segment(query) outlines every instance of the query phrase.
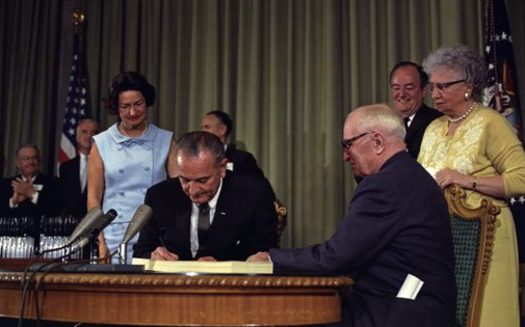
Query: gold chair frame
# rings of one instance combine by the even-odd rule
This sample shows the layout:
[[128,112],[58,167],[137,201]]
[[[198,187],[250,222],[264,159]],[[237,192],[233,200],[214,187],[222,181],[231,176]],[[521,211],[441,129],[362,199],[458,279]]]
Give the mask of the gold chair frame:
[[479,326],[480,313],[480,309],[489,266],[491,260],[496,217],[500,212],[500,208],[494,205],[491,200],[485,198],[481,200],[480,207],[472,209],[466,205],[466,193],[464,189],[457,185],[452,185],[445,189],[445,197],[447,201],[450,214],[454,214],[457,218],[468,221],[475,220],[479,221],[480,225],[479,246],[477,253],[476,268],[471,286],[466,318],[464,326],[471,327]]
[[287,215],[288,211],[286,207],[284,206],[280,200],[276,199],[274,202],[274,204],[277,216],[277,245],[280,246],[283,229],[286,227],[287,223]]

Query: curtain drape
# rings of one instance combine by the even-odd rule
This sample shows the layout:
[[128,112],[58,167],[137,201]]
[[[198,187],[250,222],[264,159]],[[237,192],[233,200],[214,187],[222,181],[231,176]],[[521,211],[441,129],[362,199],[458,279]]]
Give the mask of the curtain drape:
[[[288,225],[284,232],[283,247],[300,246],[322,241],[329,237],[346,210],[355,185],[350,169],[343,163],[340,143],[344,118],[355,107],[376,102],[389,102],[388,72],[400,60],[422,61],[428,53],[441,45],[466,44],[482,51],[483,43],[483,0],[197,0],[100,0],[76,1],[2,0],[0,32],[0,89],[2,150],[5,162],[3,173],[5,177],[14,173],[13,151],[18,144],[31,141],[39,144],[45,157],[44,169],[52,173],[65,100],[65,81],[69,73],[72,32],[69,16],[72,9],[79,7],[86,11],[87,22],[86,31],[89,104],[92,115],[106,128],[115,120],[101,109],[100,102],[112,77],[122,70],[135,70],[143,74],[157,88],[158,100],[150,112],[150,120],[161,127],[174,131],[176,136],[199,127],[203,113],[216,109],[227,111],[234,120],[233,140],[255,155],[279,198],[289,209]],[[512,10],[524,10],[520,0],[508,0],[515,40],[524,40],[523,22]],[[521,47],[517,52],[517,62],[525,61]]]

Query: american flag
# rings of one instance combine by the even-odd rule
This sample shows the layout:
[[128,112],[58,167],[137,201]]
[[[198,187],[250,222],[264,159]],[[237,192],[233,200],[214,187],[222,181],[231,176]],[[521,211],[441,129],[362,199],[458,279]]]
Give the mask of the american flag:
[[84,48],[81,43],[82,39],[78,32],[74,33],[73,48],[73,60],[69,79],[66,104],[64,116],[60,146],[58,153],[58,158],[59,164],[76,156],[76,130],[78,122],[88,116],[86,83],[85,64],[83,49]]
[[[487,86],[484,91],[484,104],[497,110],[505,116],[516,129],[517,133],[521,138],[521,115],[518,92],[518,85],[516,75],[516,69],[513,51],[512,38],[505,5],[505,1],[497,0],[487,0],[485,14],[485,60],[488,70],[488,77]],[[520,262],[525,262],[525,195],[517,197],[508,200],[514,218],[518,239]]]

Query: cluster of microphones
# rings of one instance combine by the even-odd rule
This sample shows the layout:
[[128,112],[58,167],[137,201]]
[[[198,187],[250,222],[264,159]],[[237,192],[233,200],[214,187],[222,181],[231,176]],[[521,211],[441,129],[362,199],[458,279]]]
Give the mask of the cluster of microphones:
[[[71,247],[71,252],[76,252],[83,248],[97,238],[98,234],[116,218],[118,214],[113,208],[104,213],[100,208],[93,208],[87,213],[74,230],[69,237],[66,246]],[[151,208],[147,204],[143,204],[138,207],[127,228],[119,247],[120,262],[124,264],[127,260],[126,253],[127,244],[143,227],[151,217],[153,212]]]

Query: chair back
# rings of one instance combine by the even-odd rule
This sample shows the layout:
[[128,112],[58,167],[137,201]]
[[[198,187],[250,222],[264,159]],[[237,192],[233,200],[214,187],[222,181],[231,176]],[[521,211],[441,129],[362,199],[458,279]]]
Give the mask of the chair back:
[[488,199],[482,199],[479,208],[471,208],[466,205],[466,191],[457,185],[452,185],[445,189],[445,196],[447,200],[450,215],[455,259],[455,273],[457,288],[456,326],[463,326],[470,327],[479,326],[479,316],[482,297],[491,257],[496,217],[501,210]]
[[287,221],[287,208],[283,205],[281,201],[277,199],[275,199],[274,204],[276,211],[278,221],[277,222],[277,245],[280,247],[282,232],[285,227],[286,227]]

